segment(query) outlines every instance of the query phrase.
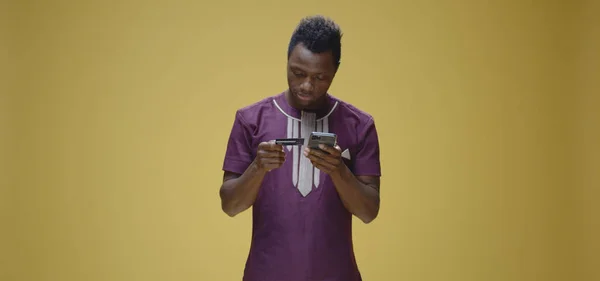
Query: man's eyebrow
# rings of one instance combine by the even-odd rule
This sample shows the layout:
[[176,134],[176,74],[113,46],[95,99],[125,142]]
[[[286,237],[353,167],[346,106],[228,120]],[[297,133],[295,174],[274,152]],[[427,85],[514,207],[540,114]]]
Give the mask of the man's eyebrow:
[[293,71],[299,71],[313,74],[314,75],[327,75],[327,72],[311,72],[307,70],[297,66],[294,66],[290,65],[290,69]]
[[294,70],[295,70],[306,71],[300,67],[292,65],[290,65],[290,68]]

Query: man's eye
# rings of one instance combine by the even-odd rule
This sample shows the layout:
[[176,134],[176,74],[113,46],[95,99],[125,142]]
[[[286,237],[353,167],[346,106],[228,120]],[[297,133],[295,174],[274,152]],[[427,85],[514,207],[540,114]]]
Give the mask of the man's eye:
[[305,75],[303,73],[295,72],[294,71],[294,75],[299,77],[303,77]]

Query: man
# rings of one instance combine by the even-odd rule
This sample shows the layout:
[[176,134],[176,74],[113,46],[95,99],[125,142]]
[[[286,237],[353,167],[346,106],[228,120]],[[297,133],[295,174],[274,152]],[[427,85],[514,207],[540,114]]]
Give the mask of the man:
[[[252,281],[293,281],[298,280],[357,281],[361,279],[353,251],[352,232],[352,214],[367,224],[375,219],[379,211],[379,185],[380,169],[378,137],[373,118],[368,114],[329,94],[328,90],[340,65],[341,31],[335,22],[322,16],[313,16],[302,19],[293,34],[289,44],[287,69],[288,89],[282,93],[264,99],[237,111],[229,139],[223,166],[224,176],[220,192],[223,211],[232,217],[252,206],[253,216],[252,240],[243,280]],[[312,131],[337,133],[337,146],[311,150],[304,146],[280,146],[271,141],[280,138],[304,138],[306,143]]]

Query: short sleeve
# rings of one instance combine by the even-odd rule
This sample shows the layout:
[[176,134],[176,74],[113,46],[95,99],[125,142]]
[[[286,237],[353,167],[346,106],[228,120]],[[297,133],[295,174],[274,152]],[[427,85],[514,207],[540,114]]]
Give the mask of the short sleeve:
[[359,137],[360,143],[354,157],[354,174],[357,176],[381,176],[380,154],[380,150],[377,131],[373,118],[369,118],[368,121],[359,133]]
[[239,109],[236,113],[233,125],[229,137],[222,170],[236,173],[243,174],[247,168],[253,161],[253,153],[251,144],[252,142],[252,135]]

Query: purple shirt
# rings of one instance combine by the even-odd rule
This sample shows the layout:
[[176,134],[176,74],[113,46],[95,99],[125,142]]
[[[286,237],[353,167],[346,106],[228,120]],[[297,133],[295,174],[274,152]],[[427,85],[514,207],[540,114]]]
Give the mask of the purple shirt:
[[[361,277],[354,255],[352,236],[352,215],[344,206],[330,178],[303,160],[303,147],[285,147],[286,161],[280,168],[266,174],[252,209],[253,215],[252,241],[242,280],[249,281],[304,281],[308,280],[329,281],[360,281]],[[289,106],[283,94],[278,94],[238,110],[227,146],[223,170],[242,174],[254,159],[259,143],[280,138],[299,137],[308,138],[305,134],[310,131],[332,132],[338,135],[338,144],[343,152],[345,163],[355,175],[380,176],[380,167],[378,137],[373,118],[350,104],[328,95],[328,107],[311,118],[305,118],[302,112]],[[302,193],[299,186],[305,187]]]

